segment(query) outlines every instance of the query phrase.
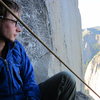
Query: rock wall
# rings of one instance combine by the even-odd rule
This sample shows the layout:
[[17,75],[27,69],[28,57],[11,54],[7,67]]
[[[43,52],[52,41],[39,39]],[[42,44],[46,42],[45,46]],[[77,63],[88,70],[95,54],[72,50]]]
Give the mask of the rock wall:
[[[55,52],[70,68],[82,78],[83,72],[82,72],[81,51],[81,22],[80,15],[78,7],[78,1],[76,0],[45,0],[48,11],[49,16],[50,20],[52,36],[53,44],[53,48]],[[51,65],[48,71],[48,75],[52,75],[55,72],[63,70],[68,70],[64,68],[64,66],[53,57],[52,56],[52,60]],[[80,81],[76,79],[77,80],[77,84],[78,88],[80,88],[82,87]]]
[[89,28],[82,30],[82,36],[83,34],[82,39],[82,53],[83,57],[82,55],[83,59],[82,57],[84,66],[85,69],[87,65],[88,66],[89,63],[94,56],[94,55],[98,54],[96,53],[100,51],[100,27],[91,27],[93,28]]
[[[90,62],[88,66],[87,65],[87,69],[85,75],[85,81],[99,96],[100,92],[100,76],[99,78],[100,72],[100,52],[96,54]],[[86,90],[88,90],[90,96],[94,98],[94,100],[100,100],[100,98],[97,96],[90,90],[86,87]]]
[[86,95],[79,91],[76,93],[75,100],[96,100],[91,97]]
[[[21,6],[23,11],[22,15],[22,19],[32,30],[35,34],[45,42],[47,46],[55,52],[68,66],[83,79],[82,65],[81,44],[81,22],[80,15],[78,7],[78,0],[16,0]],[[39,43],[26,29],[22,27],[23,31],[20,35],[19,34],[18,40],[24,45],[28,55],[31,60],[33,65],[34,65],[35,75],[36,73],[36,78],[38,82],[39,83],[45,80],[53,75],[58,72],[65,70],[67,71],[68,69],[63,66],[50,52]],[[75,78],[77,82],[77,90],[82,90],[82,85],[80,81],[75,77]]]

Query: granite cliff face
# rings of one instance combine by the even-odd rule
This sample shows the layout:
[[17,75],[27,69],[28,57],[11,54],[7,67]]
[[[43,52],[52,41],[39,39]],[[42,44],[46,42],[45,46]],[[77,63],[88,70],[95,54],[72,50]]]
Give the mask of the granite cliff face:
[[83,42],[82,48],[83,46],[82,50],[83,56],[83,60],[84,66],[87,66],[88,64],[91,60],[100,50],[100,27],[91,27],[93,28],[88,28],[83,30],[82,33],[83,34],[82,39],[82,44]]
[[[100,92],[100,75],[99,77],[100,73],[100,52],[96,54],[90,62],[88,66],[87,65],[87,69],[85,75],[85,81],[99,96]],[[100,98],[99,98],[91,91],[86,87],[86,88],[89,92],[89,95],[95,99],[93,100],[100,100]]]
[[[82,63],[81,58],[82,60],[81,49],[81,22],[80,15],[78,7],[78,0],[16,0],[21,6],[23,11],[22,16],[22,20],[31,28],[34,33],[46,43],[48,47],[54,51],[69,67],[82,78],[83,78]],[[45,80],[49,77],[50,77],[54,74],[63,70],[67,70],[65,71],[69,70],[63,66],[54,56],[50,54],[50,52],[39,43],[26,29],[22,27],[23,28],[23,32],[19,35],[18,40],[24,45],[28,55],[31,60],[33,65],[34,65],[35,75],[36,73],[36,78],[38,82],[39,83]],[[82,85],[80,81],[75,77],[75,78],[77,82],[77,90],[82,90]]]

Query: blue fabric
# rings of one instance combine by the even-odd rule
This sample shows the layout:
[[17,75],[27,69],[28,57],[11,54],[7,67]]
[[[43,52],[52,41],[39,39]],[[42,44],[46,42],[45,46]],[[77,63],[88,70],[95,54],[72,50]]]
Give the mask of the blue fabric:
[[34,78],[34,72],[32,64],[31,64],[29,59],[26,54],[25,50],[21,44],[17,41],[16,42],[15,40],[14,45],[12,43],[8,43],[8,52],[6,58],[7,59],[0,58],[0,100],[24,100],[26,99],[22,99],[25,97],[26,98],[30,98],[26,100],[30,100],[40,100],[40,91],[38,86]]

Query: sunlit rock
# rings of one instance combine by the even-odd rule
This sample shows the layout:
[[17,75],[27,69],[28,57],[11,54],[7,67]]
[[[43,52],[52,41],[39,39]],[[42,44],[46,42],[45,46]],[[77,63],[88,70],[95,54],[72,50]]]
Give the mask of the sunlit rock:
[[[85,82],[99,95],[100,95],[100,52],[98,53],[97,54],[97,55],[93,57],[93,58],[90,62],[87,68],[85,75]],[[90,90],[86,87],[86,91],[87,89],[89,91],[89,95],[95,99],[96,100],[100,100],[100,98],[98,98],[98,96],[97,96]]]

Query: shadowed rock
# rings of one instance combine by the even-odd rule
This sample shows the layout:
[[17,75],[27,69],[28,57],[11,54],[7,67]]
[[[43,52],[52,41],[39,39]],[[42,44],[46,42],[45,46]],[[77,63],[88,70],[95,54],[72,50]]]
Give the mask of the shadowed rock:
[[75,100],[95,100],[93,98],[89,97],[81,92],[77,92],[76,95],[76,96]]

